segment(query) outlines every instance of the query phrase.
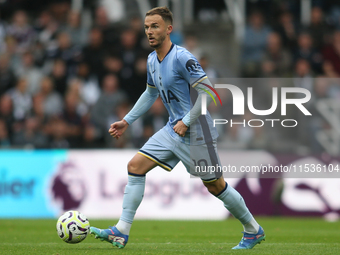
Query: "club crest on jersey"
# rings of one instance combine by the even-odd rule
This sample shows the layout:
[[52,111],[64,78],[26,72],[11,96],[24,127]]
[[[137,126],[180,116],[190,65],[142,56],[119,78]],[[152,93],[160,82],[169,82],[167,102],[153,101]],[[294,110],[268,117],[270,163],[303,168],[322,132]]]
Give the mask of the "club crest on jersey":
[[189,59],[186,63],[186,67],[187,71],[191,73],[191,72],[195,72],[199,70],[200,66],[198,62],[193,59]]

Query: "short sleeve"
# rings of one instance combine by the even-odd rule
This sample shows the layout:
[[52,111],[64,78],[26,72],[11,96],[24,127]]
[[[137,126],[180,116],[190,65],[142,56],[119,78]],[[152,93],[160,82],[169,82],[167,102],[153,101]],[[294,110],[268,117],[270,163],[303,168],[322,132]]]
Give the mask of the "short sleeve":
[[153,81],[151,74],[150,66],[149,59],[147,62],[147,86],[154,88],[156,88],[156,87]]
[[206,74],[197,60],[190,52],[186,51],[187,52],[182,52],[178,57],[178,66],[177,64],[178,71],[182,76],[191,86],[195,86],[195,84],[202,79],[206,78]]

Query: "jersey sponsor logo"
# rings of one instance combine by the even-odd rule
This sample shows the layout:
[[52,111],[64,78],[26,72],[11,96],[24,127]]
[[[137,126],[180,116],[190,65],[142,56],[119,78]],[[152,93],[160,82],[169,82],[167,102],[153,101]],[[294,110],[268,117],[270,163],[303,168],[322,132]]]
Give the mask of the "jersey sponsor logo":
[[162,90],[162,96],[163,102],[167,103],[171,103],[171,100],[176,100],[177,102],[181,102],[180,101],[172,91],[170,90],[167,91],[167,96],[164,90]]
[[189,59],[186,63],[186,67],[187,71],[191,73],[191,72],[195,72],[199,70],[200,68],[200,66],[198,62],[193,59]]

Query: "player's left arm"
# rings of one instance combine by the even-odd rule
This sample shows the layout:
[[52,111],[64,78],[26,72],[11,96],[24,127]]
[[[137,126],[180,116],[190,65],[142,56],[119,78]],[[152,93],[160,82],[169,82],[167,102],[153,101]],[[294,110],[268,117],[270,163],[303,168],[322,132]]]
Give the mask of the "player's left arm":
[[186,54],[182,54],[179,58],[179,62],[180,72],[185,80],[198,92],[198,96],[194,105],[188,113],[184,116],[182,120],[177,122],[177,123],[174,127],[174,131],[181,136],[185,136],[185,133],[192,123],[194,123],[201,114],[202,96],[204,94],[210,95],[206,97],[208,106],[213,100],[214,95],[213,91],[208,86],[212,87],[212,85],[208,78],[196,59],[192,55]]
[[[174,131],[178,134],[183,137],[185,133],[192,123],[194,123],[201,114],[202,102],[203,93],[204,94],[208,94],[209,91],[209,96],[206,96],[206,101],[208,106],[213,100],[211,96],[215,97],[214,93],[210,89],[205,86],[197,83],[193,85],[197,92],[198,92],[198,96],[196,101],[191,110],[184,116],[182,120],[177,122],[177,123],[174,127]],[[208,77],[205,77],[204,84],[211,86],[212,86],[210,81],[209,81]]]
[[194,123],[201,114],[203,94],[207,94],[206,99],[207,106],[214,100],[215,96],[215,94],[207,85],[211,87],[213,86],[208,78],[209,77],[205,77],[204,81],[192,85],[198,93],[198,96],[196,101],[192,108],[185,116],[182,120],[185,125],[189,127],[192,123]]

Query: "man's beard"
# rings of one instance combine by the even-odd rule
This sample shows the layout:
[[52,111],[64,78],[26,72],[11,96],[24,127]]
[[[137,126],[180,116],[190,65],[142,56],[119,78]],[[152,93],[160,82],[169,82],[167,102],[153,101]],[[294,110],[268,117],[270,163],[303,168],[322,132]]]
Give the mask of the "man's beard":
[[164,41],[166,37],[165,35],[163,36],[161,36],[158,41],[159,41],[159,43],[155,45],[149,45],[153,48],[156,49],[160,47]]

